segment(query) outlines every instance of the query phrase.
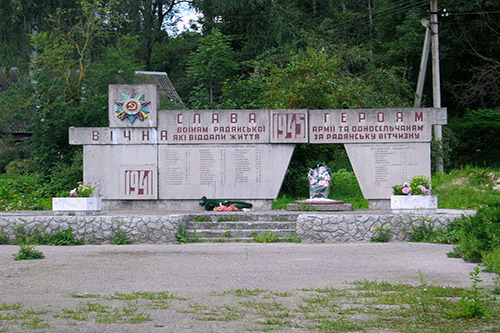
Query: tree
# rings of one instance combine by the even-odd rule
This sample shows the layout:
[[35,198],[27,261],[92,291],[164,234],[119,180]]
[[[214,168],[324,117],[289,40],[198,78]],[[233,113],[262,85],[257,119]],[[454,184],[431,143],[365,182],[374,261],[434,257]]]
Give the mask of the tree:
[[137,52],[137,56],[143,61],[147,69],[151,69],[151,56],[156,43],[164,41],[168,38],[167,29],[175,24],[179,5],[183,3],[191,3],[193,0],[123,0],[114,4],[110,13],[113,23],[121,34],[125,34],[138,36],[141,47]]
[[175,37],[155,44],[151,58],[150,69],[154,71],[162,71],[167,72],[169,77],[183,101],[187,101],[192,88],[195,84],[194,79],[185,74],[189,65],[186,59],[197,50],[199,41],[202,35],[198,33],[189,31],[185,31]]
[[223,81],[236,71],[238,65],[233,59],[233,52],[230,46],[228,38],[224,36],[219,30],[213,30],[211,33],[201,38],[199,46],[196,52],[189,57],[189,67],[187,72],[198,84],[190,99],[196,108],[211,106],[217,101]]

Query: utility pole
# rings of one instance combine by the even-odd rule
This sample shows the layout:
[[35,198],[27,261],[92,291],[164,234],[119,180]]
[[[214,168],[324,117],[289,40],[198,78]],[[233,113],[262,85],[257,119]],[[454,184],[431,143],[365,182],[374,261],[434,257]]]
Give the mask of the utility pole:
[[[431,25],[431,31],[432,35],[431,39],[432,43],[431,51],[432,49],[432,66],[433,88],[433,108],[441,108],[440,74],[439,61],[439,49],[438,26],[438,0],[430,0]],[[442,141],[442,125],[434,125],[434,138],[439,145]],[[436,171],[440,172],[444,172],[443,161],[442,157],[439,153],[436,159]]]
[[421,21],[421,24],[426,28],[426,32],[422,52],[419,73],[416,90],[416,93],[414,103],[414,108],[420,108],[423,94],[424,82],[425,82],[426,72],[431,41],[431,36],[430,21],[424,17]]

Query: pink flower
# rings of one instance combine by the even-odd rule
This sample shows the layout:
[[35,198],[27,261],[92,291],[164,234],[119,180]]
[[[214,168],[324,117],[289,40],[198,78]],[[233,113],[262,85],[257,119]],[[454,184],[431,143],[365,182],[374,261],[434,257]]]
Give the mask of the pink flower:
[[410,190],[408,187],[403,187],[402,192],[404,194],[409,194]]
[[403,187],[410,187],[410,184],[408,182],[404,182],[406,183],[403,183]]
[[75,188],[70,191],[70,196],[76,196],[77,194],[77,189]]
[[326,180],[330,180],[330,175],[327,174],[324,178]]
[[430,193],[430,191],[428,189],[424,188],[422,190],[424,195],[429,195]]
[[315,183],[315,180],[311,179],[310,182],[311,185]]

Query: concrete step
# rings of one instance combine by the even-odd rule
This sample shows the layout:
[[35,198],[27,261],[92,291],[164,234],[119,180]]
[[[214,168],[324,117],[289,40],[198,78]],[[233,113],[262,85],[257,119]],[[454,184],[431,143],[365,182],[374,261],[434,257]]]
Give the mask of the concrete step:
[[275,222],[292,221],[296,221],[298,216],[304,212],[269,211],[271,212],[208,212],[204,213],[190,214],[188,218],[192,221],[197,222],[224,222],[247,221],[258,221]]
[[186,234],[191,237],[211,238],[232,237],[251,237],[255,235],[261,235],[267,233],[272,233],[280,237],[289,237],[295,235],[295,229],[291,230],[269,229],[193,229],[187,229]]
[[199,230],[203,229],[220,230],[220,229],[227,230],[252,229],[267,229],[290,230],[296,230],[296,221],[290,221],[271,222],[261,221],[242,221],[220,222],[196,222],[188,222],[186,226],[187,229],[192,229]]
[[218,212],[216,213],[199,214],[192,217],[191,221],[187,222],[185,232],[188,238],[194,241],[213,242],[254,242],[256,237],[260,236],[261,239],[274,241],[279,240],[284,241],[288,238],[292,238],[296,236],[296,224],[297,214],[250,214],[243,212],[226,212],[222,213]]

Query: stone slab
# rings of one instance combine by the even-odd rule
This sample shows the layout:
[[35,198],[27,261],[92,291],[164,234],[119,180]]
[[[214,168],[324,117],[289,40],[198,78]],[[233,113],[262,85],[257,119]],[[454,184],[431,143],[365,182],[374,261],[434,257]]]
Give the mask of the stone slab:
[[107,199],[147,200],[158,198],[157,172],[157,145],[84,145],[84,181],[89,184],[96,186],[97,196]]
[[344,203],[340,204],[327,204],[307,203],[295,203],[287,205],[287,210],[292,211],[352,211],[352,204],[348,204]]
[[309,140],[308,121],[309,117],[309,110],[289,109],[291,110],[270,110],[271,128],[271,143],[307,143]]
[[294,144],[280,144],[232,145],[159,145],[159,199],[199,199],[204,196],[210,199],[275,199],[278,194],[294,149]]
[[[130,85],[124,84],[122,85],[109,85],[108,90],[108,115],[110,127],[157,127],[157,111],[159,107],[159,96],[157,86],[152,84],[140,84]],[[120,114],[129,115],[121,120],[118,116]],[[144,120],[140,118],[141,111],[144,116]]]
[[345,110],[341,109],[323,110],[309,110],[309,127],[310,143],[336,143],[399,142],[430,142],[432,138],[432,124],[446,124],[446,108],[432,109],[418,109],[365,109]]
[[262,143],[269,143],[270,139],[269,110],[160,110],[158,118],[158,128],[159,132],[163,133],[161,137],[161,143],[165,144],[203,144],[226,143],[230,144],[237,143],[247,144]]
[[[73,145],[109,145],[142,144],[154,144],[158,143],[158,132],[156,128],[118,128],[96,127],[78,127],[80,128],[70,127],[69,130],[69,143]],[[165,136],[165,133],[160,133],[160,136]]]
[[345,147],[363,195],[367,199],[389,199],[392,194],[392,186],[408,181],[414,176],[418,175],[431,176],[430,159],[430,143],[376,143],[372,144],[345,144]]

